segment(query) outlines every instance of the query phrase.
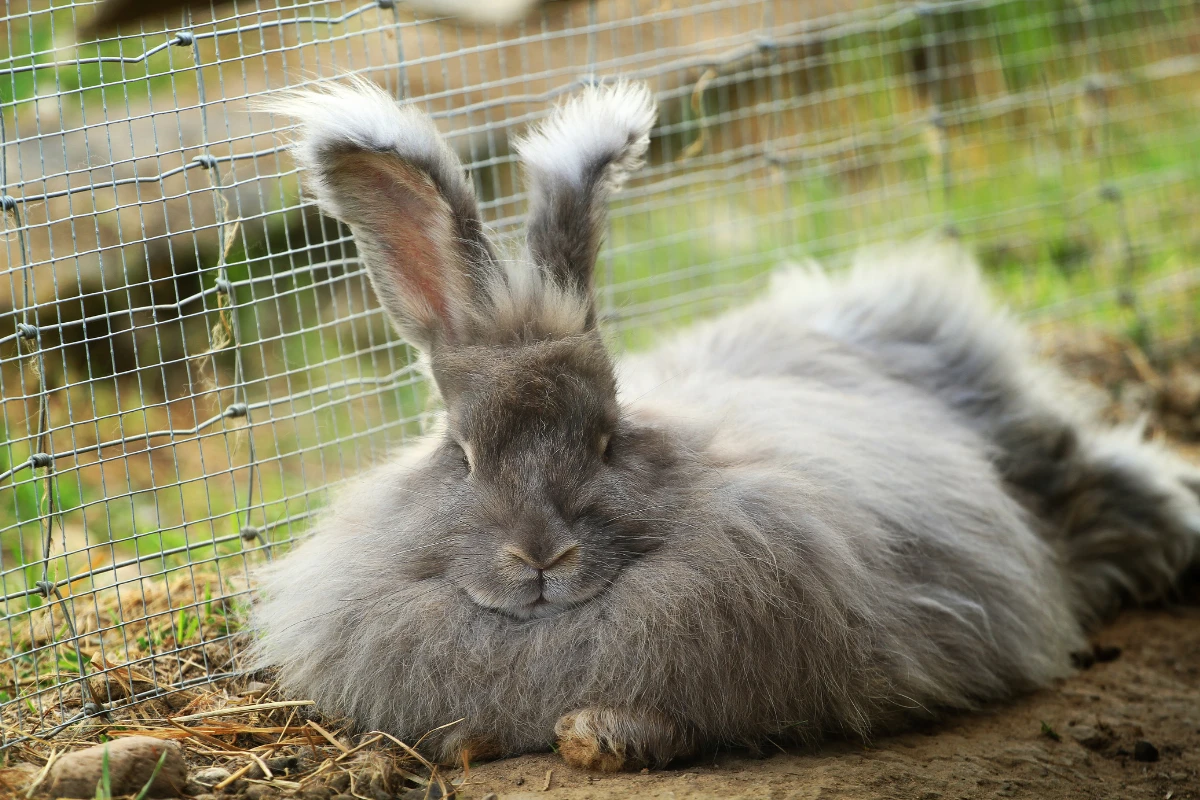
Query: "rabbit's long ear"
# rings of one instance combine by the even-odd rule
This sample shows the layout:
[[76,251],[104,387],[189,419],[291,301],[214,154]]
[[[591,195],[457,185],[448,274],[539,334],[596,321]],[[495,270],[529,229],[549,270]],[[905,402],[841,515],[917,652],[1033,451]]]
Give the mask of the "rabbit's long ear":
[[300,132],[292,153],[308,176],[306,182],[324,212],[349,224],[379,300],[405,338],[424,349],[465,341],[485,308],[488,286],[499,274],[494,251],[484,231],[473,191],[460,162],[427,116],[414,108],[399,105],[378,86],[361,79],[314,90],[287,94],[269,102],[268,108],[296,119]]
[[[633,169],[640,168],[649,143],[649,135],[657,114],[652,93],[645,84],[622,82],[606,86],[590,87],[561,106],[540,128],[515,146],[528,174],[530,207],[527,237],[529,250],[534,262],[551,276],[562,288],[591,303],[593,270],[604,232],[608,198]],[[589,327],[595,312],[589,310]]]

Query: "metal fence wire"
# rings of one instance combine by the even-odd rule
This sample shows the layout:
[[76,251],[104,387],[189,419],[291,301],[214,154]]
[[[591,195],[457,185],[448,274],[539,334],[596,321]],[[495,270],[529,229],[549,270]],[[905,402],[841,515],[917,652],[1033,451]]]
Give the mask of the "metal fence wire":
[[430,410],[427,386],[407,345],[392,334],[375,303],[346,229],[320,216],[301,196],[282,121],[249,109],[254,97],[356,71],[430,112],[466,163],[487,220],[500,238],[517,235],[525,200],[509,141],[579,86],[621,75],[650,81],[661,104],[649,165],[617,198],[598,274],[601,307],[618,346],[642,347],[660,328],[737,302],[783,260],[836,259],[861,243],[938,231],[967,240],[1004,296],[1041,327],[1116,331],[1151,355],[1194,340],[1200,244],[1200,5],[1182,0],[809,0],[557,0],[542,4],[523,23],[497,28],[419,17],[392,0],[361,3],[243,0],[227,11],[82,45],[73,38],[93,9],[69,0],[12,0],[0,25],[0,178],[4,222],[0,287],[0,583],[4,602],[0,664],[0,743],[8,745],[138,701],[180,713],[205,683],[237,672],[236,622],[250,590],[248,570],[301,535],[326,493],[421,430]]

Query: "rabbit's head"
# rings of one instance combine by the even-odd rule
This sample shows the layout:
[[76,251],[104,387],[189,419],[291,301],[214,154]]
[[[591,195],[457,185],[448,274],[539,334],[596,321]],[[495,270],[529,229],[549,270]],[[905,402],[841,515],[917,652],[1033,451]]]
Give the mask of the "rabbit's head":
[[568,102],[517,148],[527,173],[530,207],[526,245],[515,258],[502,258],[488,238],[465,170],[428,117],[414,108],[399,105],[373,84],[358,81],[288,97],[277,106],[300,123],[294,152],[322,209],[350,225],[378,298],[402,336],[424,352],[445,405],[445,426],[436,445],[396,479],[403,485],[376,487],[392,495],[410,541],[404,577],[450,579],[480,606],[520,618],[548,616],[581,604],[604,591],[625,564],[657,546],[642,513],[664,478],[663,451],[655,436],[622,423],[612,363],[599,333],[593,293],[593,271],[604,228],[609,194],[644,157],[656,111],[646,86],[626,83],[590,88]]

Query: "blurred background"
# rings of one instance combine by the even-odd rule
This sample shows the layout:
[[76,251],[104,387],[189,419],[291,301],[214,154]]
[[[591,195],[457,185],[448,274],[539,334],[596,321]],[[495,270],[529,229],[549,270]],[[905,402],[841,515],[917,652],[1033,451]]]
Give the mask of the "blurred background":
[[301,195],[282,120],[251,110],[255,97],[357,71],[431,113],[466,163],[489,224],[503,241],[518,236],[525,202],[509,141],[581,85],[623,76],[649,81],[662,108],[648,166],[617,198],[598,274],[601,307],[617,347],[644,348],[661,330],[736,303],[765,285],[765,275],[780,262],[817,259],[835,266],[860,244],[921,235],[959,237],[974,249],[999,293],[1031,323],[1048,353],[1108,392],[1120,417],[1151,413],[1158,428],[1185,442],[1200,437],[1200,374],[1193,370],[1200,299],[1200,5],[1182,0],[561,0],[515,3],[485,20],[439,15],[439,3],[254,1],[219,5],[11,0],[0,23],[0,172],[4,223],[0,262],[0,699],[3,744],[147,697],[186,704],[189,690],[237,669],[230,638],[248,589],[247,569],[302,532],[327,491],[420,431],[430,409],[427,386],[377,308],[345,228],[320,216]]

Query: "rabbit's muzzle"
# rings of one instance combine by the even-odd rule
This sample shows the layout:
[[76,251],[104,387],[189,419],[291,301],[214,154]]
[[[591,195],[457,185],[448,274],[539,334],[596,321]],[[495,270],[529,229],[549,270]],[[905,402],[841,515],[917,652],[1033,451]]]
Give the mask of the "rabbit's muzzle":
[[478,605],[520,619],[547,617],[584,603],[599,594],[605,584],[585,569],[583,548],[579,542],[540,548],[507,543],[500,546],[491,560],[487,574],[478,576],[464,585],[467,595]]

